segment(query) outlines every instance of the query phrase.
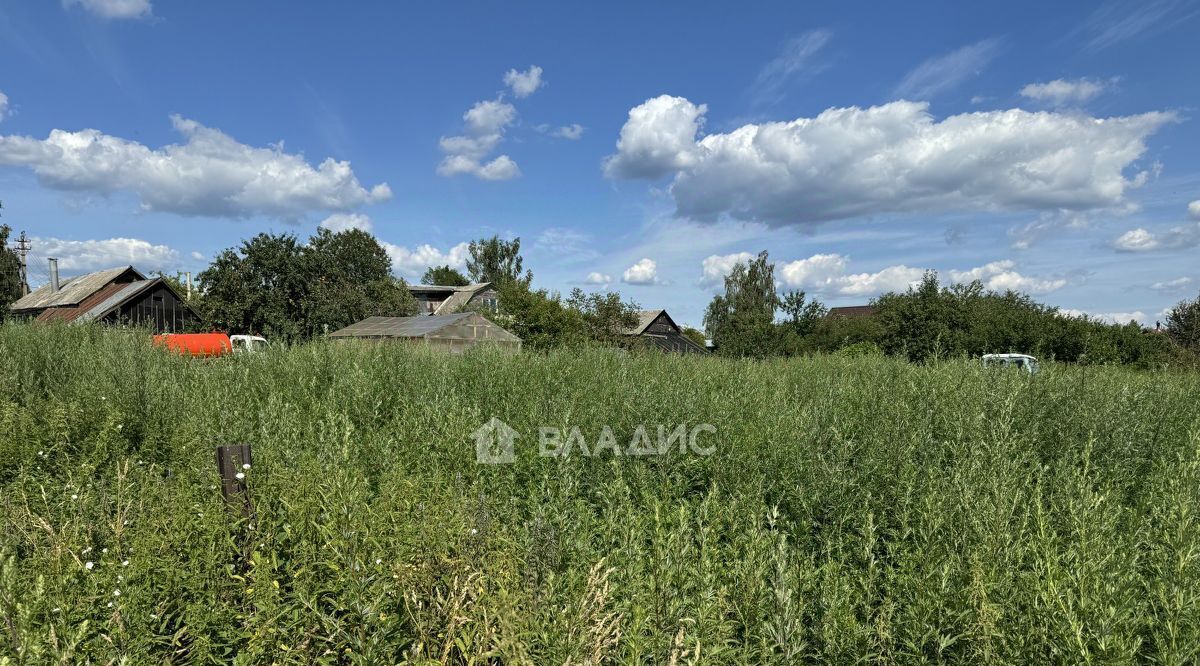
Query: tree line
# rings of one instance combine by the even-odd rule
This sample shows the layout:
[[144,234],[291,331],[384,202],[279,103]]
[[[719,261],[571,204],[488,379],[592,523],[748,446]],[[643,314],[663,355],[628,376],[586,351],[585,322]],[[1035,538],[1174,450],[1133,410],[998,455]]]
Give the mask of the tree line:
[[[988,292],[979,281],[944,286],[933,271],[904,293],[887,293],[874,300],[872,317],[829,317],[825,305],[801,291],[779,292],[774,266],[765,250],[751,260],[736,264],[704,312],[704,332],[685,328],[684,333],[703,346],[707,336],[718,354],[733,357],[792,356],[819,353],[892,355],[916,361],[1004,352],[1030,353],[1041,358],[1088,364],[1127,364],[1142,367],[1169,365],[1200,366],[1200,297],[1180,303],[1167,313],[1162,331],[1145,332],[1136,322],[1118,326],[1094,318],[1068,316],[1019,292]],[[371,316],[412,316],[418,309],[405,280],[393,276],[387,250],[370,234],[357,228],[336,233],[321,228],[304,243],[294,234],[259,234],[219,253],[199,277],[190,303],[201,317],[196,329],[262,334],[272,339],[299,343]],[[507,240],[494,236],[470,242],[465,274],[448,265],[428,267],[421,283],[458,286],[488,281],[499,291],[499,310],[480,312],[523,339],[526,347],[533,350],[593,344],[624,347],[636,343],[622,333],[637,324],[639,306],[616,292],[586,293],[577,287],[567,295],[532,287],[533,272],[525,267],[519,238]],[[8,305],[20,295],[16,255],[6,245],[9,228],[0,224],[0,318],[8,314]],[[164,276],[184,293],[179,277]]]
[[986,290],[980,281],[943,286],[934,271],[926,273],[920,283],[901,293],[886,293],[873,301],[874,314],[860,317],[830,317],[826,307],[800,290],[779,294],[767,251],[736,265],[725,279],[723,292],[715,296],[705,312],[704,325],[719,354],[738,357],[785,356],[816,353],[861,354],[885,354],[919,362],[942,358],[1011,352],[1032,354],[1041,358],[1088,364],[1127,364],[1142,367],[1173,365],[1200,366],[1200,298],[1180,303],[1167,314],[1162,331],[1145,331],[1138,323],[1110,324],[1091,317],[1068,316],[1055,307],[1037,303],[1027,295],[1012,291],[996,292]]

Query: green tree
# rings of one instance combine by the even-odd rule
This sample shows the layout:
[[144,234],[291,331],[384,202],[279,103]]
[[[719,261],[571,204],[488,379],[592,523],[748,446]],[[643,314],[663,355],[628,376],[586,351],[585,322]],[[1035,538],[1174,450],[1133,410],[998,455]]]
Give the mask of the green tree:
[[787,316],[785,323],[789,330],[797,336],[810,336],[829,311],[820,301],[813,299],[807,301],[805,291],[792,291],[785,294],[780,307]]
[[523,259],[520,253],[520,237],[507,242],[495,234],[492,238],[475,240],[469,244],[470,257],[467,261],[468,276],[474,283],[489,282],[499,285],[515,282],[527,287],[532,283],[532,271],[523,270]]
[[1166,319],[1166,332],[1174,342],[1185,349],[1195,352],[1200,353],[1200,294],[1193,300],[1186,300],[1179,303],[1168,312]]
[[459,271],[448,265],[430,267],[426,270],[421,279],[421,283],[427,285],[458,286],[466,286],[471,282]]
[[21,285],[19,271],[19,260],[15,252],[7,247],[8,239],[11,232],[10,226],[0,224],[0,320],[6,319],[9,315],[9,306],[21,296]]
[[918,287],[910,287],[905,294],[888,293],[882,296],[876,302],[877,316],[885,331],[882,342],[882,347],[887,354],[904,356],[913,361],[922,361],[944,355],[953,347],[951,339],[955,330],[950,300],[940,287],[936,272],[927,271]]
[[202,314],[206,322],[217,329],[233,333],[260,334],[272,339],[297,340],[303,338],[302,303],[306,289],[302,247],[294,235],[261,233],[243,243],[239,249],[227,249],[217,255],[207,269],[199,273],[198,280],[203,293]]
[[703,331],[686,325],[681,327],[682,334],[694,342],[702,348],[706,348],[707,343],[707,339]]
[[403,280],[391,276],[391,263],[386,251],[371,234],[356,228],[335,233],[321,227],[302,250],[302,269],[307,279],[302,310],[304,335],[310,337],[338,329],[370,316],[410,316],[416,313],[416,303]]
[[724,293],[714,297],[707,308],[704,318],[705,329],[719,353],[724,355],[761,357],[777,353],[780,348],[780,335],[773,318],[781,302],[775,289],[774,264],[769,262],[767,252],[763,251],[754,259],[736,264],[724,281]]
[[581,345],[588,341],[587,324],[581,312],[564,304],[558,295],[544,290],[533,290],[518,281],[508,281],[499,285],[499,313],[483,312],[483,314],[522,339],[524,349],[540,350]]
[[629,339],[625,332],[639,324],[639,307],[635,302],[623,302],[619,293],[614,292],[586,294],[582,289],[574,288],[566,302],[566,306],[581,314],[587,336],[593,341],[607,345],[624,345]]
[[328,327],[331,331],[372,315],[404,316],[416,313],[415,303],[405,284],[391,276],[388,254],[370,234],[356,229],[335,233],[322,228],[304,246],[291,234],[274,235],[262,233],[243,243],[241,248],[224,250],[198,278],[203,297],[200,302],[201,313],[209,325],[228,332],[262,334],[269,338],[295,341],[321,334]]

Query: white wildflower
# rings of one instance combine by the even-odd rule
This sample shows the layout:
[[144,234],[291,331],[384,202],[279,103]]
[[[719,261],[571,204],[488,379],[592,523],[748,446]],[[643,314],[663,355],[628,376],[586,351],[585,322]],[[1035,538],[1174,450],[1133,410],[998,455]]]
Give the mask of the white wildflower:
[[236,479],[240,480],[244,480],[245,476],[246,475],[242,472],[238,472],[235,476]]
[[382,563],[382,559],[376,559],[375,563],[378,565]]
[[108,608],[112,608],[113,606],[113,602],[108,602],[107,605]]
[[478,533],[477,529],[473,528],[470,530],[471,535],[475,535]]
[[249,471],[251,469],[251,465],[249,463],[245,463],[242,465],[242,469],[245,470]]
[[107,554],[108,550],[107,546],[106,548],[102,548],[102,554]]
[[125,567],[129,566],[129,560],[124,560],[121,564],[121,566]]
[[78,495],[76,494],[72,494],[71,497],[72,500],[78,500]]
[[87,561],[84,566],[87,570],[91,570],[95,567],[94,562],[90,561]]

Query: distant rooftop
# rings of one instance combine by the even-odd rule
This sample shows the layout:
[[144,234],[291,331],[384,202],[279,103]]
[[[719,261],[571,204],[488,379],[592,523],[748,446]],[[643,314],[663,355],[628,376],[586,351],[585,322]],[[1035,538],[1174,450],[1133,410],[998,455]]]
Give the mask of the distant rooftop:
[[876,314],[876,307],[872,305],[860,305],[858,306],[847,306],[830,308],[826,316],[831,318],[838,317],[846,318],[867,317]]

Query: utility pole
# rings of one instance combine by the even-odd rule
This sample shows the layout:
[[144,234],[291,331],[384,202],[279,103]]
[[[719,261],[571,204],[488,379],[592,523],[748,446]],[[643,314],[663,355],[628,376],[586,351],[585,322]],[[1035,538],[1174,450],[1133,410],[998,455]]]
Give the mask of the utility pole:
[[22,296],[29,295],[29,290],[27,275],[27,262],[26,257],[30,249],[30,242],[25,232],[23,230],[17,241],[17,245],[16,252],[19,263],[19,277]]
[[[30,242],[25,232],[23,230],[21,235],[17,240],[16,252],[15,253],[18,259],[18,276],[20,283],[21,296],[28,295],[29,291],[28,285],[26,265],[26,256],[30,248]],[[0,210],[3,210],[3,201],[0,199]],[[0,252],[6,248],[0,247]]]

